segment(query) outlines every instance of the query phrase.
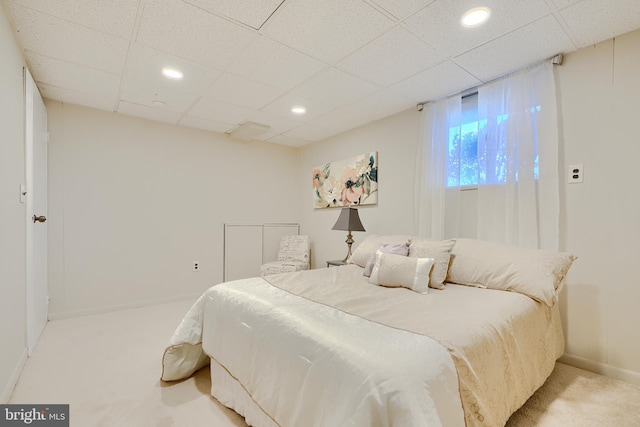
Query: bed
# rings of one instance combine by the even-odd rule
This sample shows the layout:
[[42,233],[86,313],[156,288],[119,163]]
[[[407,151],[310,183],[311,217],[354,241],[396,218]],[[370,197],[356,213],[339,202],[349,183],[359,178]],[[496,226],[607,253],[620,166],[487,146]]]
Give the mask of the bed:
[[574,258],[572,254],[521,249],[467,238],[435,242],[408,236],[370,236],[356,249],[348,265],[226,282],[208,289],[187,313],[164,351],[162,380],[173,381],[187,377],[210,363],[213,397],[245,417],[248,424],[259,427],[284,426],[500,426],[544,383],[565,348],[556,296]]

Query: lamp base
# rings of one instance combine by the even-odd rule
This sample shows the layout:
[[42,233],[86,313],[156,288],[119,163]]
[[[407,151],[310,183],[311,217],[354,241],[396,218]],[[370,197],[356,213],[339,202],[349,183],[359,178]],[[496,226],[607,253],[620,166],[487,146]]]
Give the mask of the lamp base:
[[349,259],[352,255],[351,247],[354,242],[351,232],[349,232],[347,238],[346,242],[348,246],[348,251],[346,256],[343,260],[343,262],[347,263]]

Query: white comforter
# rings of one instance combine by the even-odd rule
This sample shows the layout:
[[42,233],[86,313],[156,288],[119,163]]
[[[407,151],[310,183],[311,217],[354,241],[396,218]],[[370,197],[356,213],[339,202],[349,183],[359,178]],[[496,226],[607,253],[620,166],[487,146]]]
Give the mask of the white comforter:
[[259,277],[220,284],[210,288],[189,311],[171,339],[163,360],[163,380],[174,380],[186,377],[208,363],[208,355],[216,360],[241,383],[257,404],[281,426],[465,426],[455,366],[447,350],[431,338],[403,330],[384,326],[289,293],[271,285]]

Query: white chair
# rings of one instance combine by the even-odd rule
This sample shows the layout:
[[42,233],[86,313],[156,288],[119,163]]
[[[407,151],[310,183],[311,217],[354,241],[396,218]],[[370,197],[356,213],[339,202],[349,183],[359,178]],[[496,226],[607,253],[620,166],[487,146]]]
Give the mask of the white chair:
[[275,261],[263,264],[260,269],[260,276],[305,270],[309,270],[310,264],[309,258],[310,250],[308,236],[304,235],[291,235],[281,237],[277,261]]

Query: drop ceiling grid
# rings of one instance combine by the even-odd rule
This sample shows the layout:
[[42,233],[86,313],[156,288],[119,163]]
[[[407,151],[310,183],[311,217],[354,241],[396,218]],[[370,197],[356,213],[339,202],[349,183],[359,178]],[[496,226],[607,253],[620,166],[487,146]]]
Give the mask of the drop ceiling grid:
[[[539,61],[553,56],[558,52],[569,51],[574,45],[553,15],[549,15],[533,23],[510,33],[508,37],[504,36],[494,40],[460,56],[454,59],[456,63],[473,75],[484,81],[488,81],[497,77],[527,66],[531,64],[533,59]],[[528,46],[527,50],[521,49],[524,45]],[[531,40],[536,40],[536,43],[531,43]]]
[[[44,96],[66,102],[222,132],[247,119],[272,126],[262,139],[295,146],[341,132],[408,108],[420,102],[441,98],[503,75],[560,52],[567,52],[640,28],[640,0],[619,0],[613,8],[609,0],[484,0],[494,13],[487,26],[464,30],[459,23],[461,13],[475,4],[474,0],[218,0],[116,0],[96,2],[63,0],[3,0],[34,77]],[[183,82],[167,81],[157,71],[164,66],[174,66],[186,73]],[[293,118],[288,110],[294,101],[308,103],[309,115]],[[165,101],[164,107],[152,104],[154,97]]]
[[335,63],[390,28],[395,22],[362,0],[325,0],[321,2],[301,1],[293,1],[289,0],[272,16],[260,32],[272,39],[305,53],[329,64]]
[[11,0],[6,3],[16,4],[74,23],[80,23],[84,26],[106,34],[129,40],[132,36],[139,0],[120,0],[73,2],[66,0]]
[[509,1],[499,0],[486,0],[482,3],[493,11],[490,20],[486,25],[475,28],[465,28],[460,25],[460,18],[466,10],[474,6],[476,2],[465,0],[458,2],[453,2],[446,0],[439,0],[432,3],[404,22],[414,33],[451,58],[460,55],[519,28],[531,21],[552,13],[544,0]]
[[633,30],[640,27],[640,0],[622,0],[615,5],[595,0],[583,0],[579,3],[560,10],[561,15],[577,39],[578,48],[582,48]]
[[146,2],[136,41],[153,48],[181,57],[190,61],[200,63],[222,71],[226,69],[233,60],[238,52],[242,52],[258,35],[254,31],[202,10],[190,4],[173,0],[155,0]]
[[[10,1],[9,8],[15,16],[14,24],[19,33],[22,48],[26,51],[30,51],[64,61],[117,74],[121,72],[126,57],[128,46],[127,41],[38,11],[23,7]],[[34,78],[38,70],[34,69]]]
[[209,0],[183,0],[186,2],[212,13],[224,16],[228,18],[244,24],[258,30],[264,23],[276,10],[283,0],[220,0],[213,2]]
[[117,92],[120,80],[118,75],[60,60],[40,55],[31,51],[26,52],[27,59],[33,68],[38,70],[37,78],[38,82],[71,90],[95,96],[104,97],[114,97]]
[[389,31],[380,36],[338,63],[338,67],[366,81],[382,86],[389,86],[436,64],[443,61],[445,57],[429,45],[400,26],[395,26]]

